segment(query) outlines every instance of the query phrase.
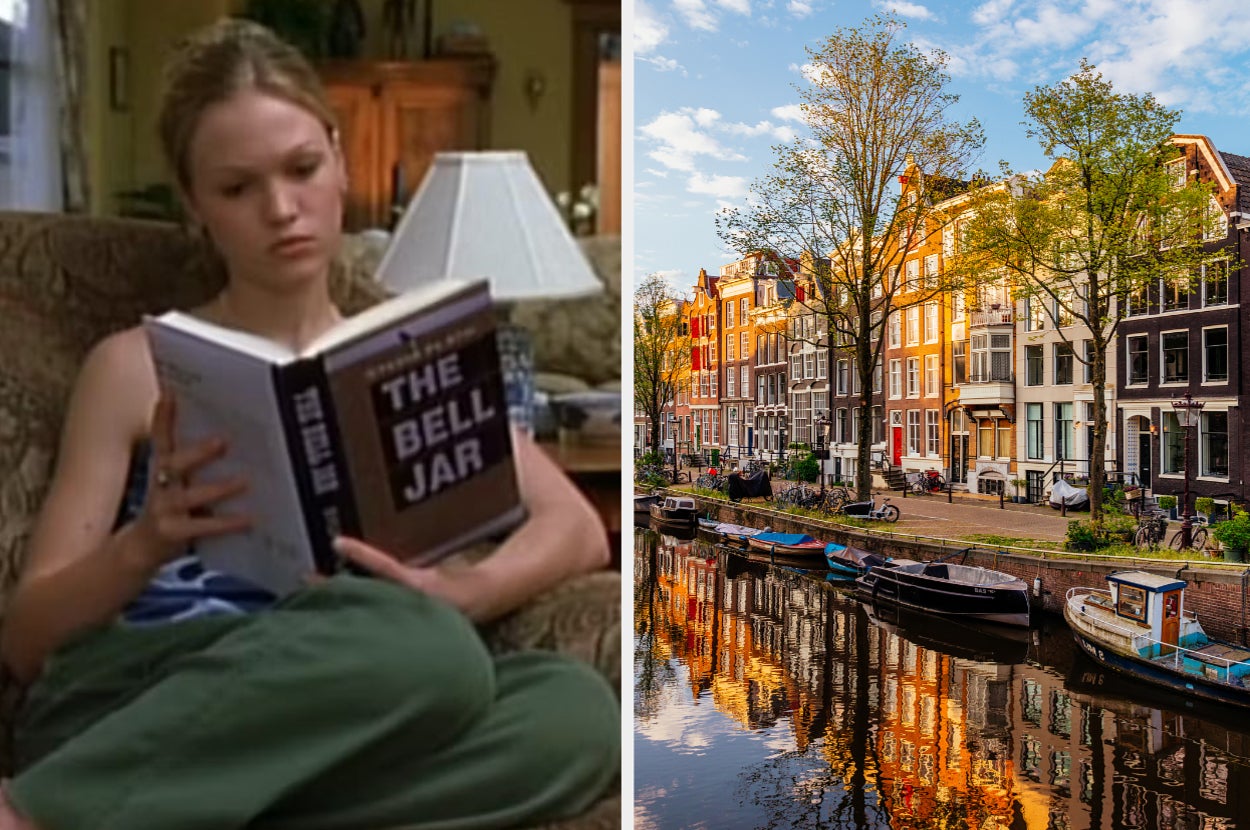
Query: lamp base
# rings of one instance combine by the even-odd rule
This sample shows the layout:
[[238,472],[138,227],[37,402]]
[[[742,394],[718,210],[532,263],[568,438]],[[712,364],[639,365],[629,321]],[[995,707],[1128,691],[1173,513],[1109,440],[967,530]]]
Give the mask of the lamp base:
[[535,379],[533,346],[531,337],[526,330],[505,322],[500,322],[496,335],[509,420],[514,427],[522,430],[532,437],[534,433]]

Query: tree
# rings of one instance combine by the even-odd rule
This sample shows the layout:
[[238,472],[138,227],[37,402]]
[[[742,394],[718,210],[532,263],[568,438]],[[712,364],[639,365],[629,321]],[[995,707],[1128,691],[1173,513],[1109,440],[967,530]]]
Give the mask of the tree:
[[[1004,165],[1008,186],[984,187],[971,199],[957,271],[1004,274],[1013,281],[1016,296],[1041,306],[1079,363],[1089,366],[1093,390],[1092,439],[1089,490],[1092,522],[1102,519],[1107,427],[1106,356],[1135,296],[1139,303],[1157,283],[1183,286],[1192,270],[1212,255],[1203,253],[1202,240],[1215,224],[1209,188],[1193,179],[1181,184],[1168,172],[1167,163],[1181,155],[1171,140],[1180,112],[1160,105],[1151,95],[1118,94],[1092,65],[1083,61],[1077,73],[1052,87],[1037,87],[1024,97],[1027,130],[1054,164],[1042,174],[1015,175]],[[1076,347],[1073,331],[1090,342],[1088,355]]]
[[685,301],[676,295],[660,274],[646,275],[634,292],[634,397],[637,408],[642,411],[650,426],[649,451],[658,454],[660,450],[661,426],[665,407],[675,402],[677,393],[690,377],[690,343],[683,312]]
[[[860,387],[856,489],[866,499],[871,488],[872,378],[883,348],[883,335],[901,285],[885,278],[900,266],[907,252],[939,229],[942,220],[935,206],[962,186],[961,178],[985,142],[978,122],[958,124],[947,116],[958,97],[947,93],[946,55],[940,52],[925,53],[900,39],[906,27],[895,15],[871,17],[860,29],[839,29],[817,49],[808,49],[807,85],[798,87],[806,132],[788,146],[778,146],[772,173],[753,184],[747,208],[731,209],[718,217],[718,231],[725,242],[743,253],[765,249],[804,262],[802,278],[810,287],[799,302],[823,322],[808,338],[830,350],[828,365],[832,370],[838,340],[855,359]],[[943,282],[911,296],[909,304],[929,300],[947,286]],[[912,183],[900,194],[896,182],[904,176]]]

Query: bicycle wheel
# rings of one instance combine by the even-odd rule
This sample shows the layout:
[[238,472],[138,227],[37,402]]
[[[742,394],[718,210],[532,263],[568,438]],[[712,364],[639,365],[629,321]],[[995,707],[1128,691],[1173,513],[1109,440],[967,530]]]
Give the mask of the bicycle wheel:
[[899,508],[891,504],[890,504],[883,507],[881,513],[882,519],[890,523],[897,522],[900,517],[900,512]]
[[1191,540],[1193,548],[1199,550],[1205,548],[1208,538],[1208,530],[1204,527],[1198,527],[1193,530]]
[[1140,548],[1150,546],[1152,539],[1152,534],[1148,527],[1143,526],[1138,528],[1134,535],[1133,542],[1134,546]]

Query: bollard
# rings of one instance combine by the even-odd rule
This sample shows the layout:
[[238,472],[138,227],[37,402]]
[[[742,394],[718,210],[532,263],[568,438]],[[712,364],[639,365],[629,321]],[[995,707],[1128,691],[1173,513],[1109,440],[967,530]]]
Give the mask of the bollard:
[[948,499],[948,503],[953,503],[953,487],[952,482],[948,481],[947,486]]
[[1005,487],[1000,489],[999,495],[999,499],[1000,503],[999,505],[1000,509],[1005,509],[1004,504],[1004,495]]

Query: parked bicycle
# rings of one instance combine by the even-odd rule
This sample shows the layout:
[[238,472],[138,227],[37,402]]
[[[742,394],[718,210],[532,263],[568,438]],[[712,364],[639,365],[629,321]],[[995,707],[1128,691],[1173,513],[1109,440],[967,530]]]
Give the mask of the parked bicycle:
[[[1205,520],[1200,517],[1196,516],[1191,518],[1191,529],[1189,549],[1200,550],[1206,546],[1208,535]],[[1183,528],[1172,536],[1168,544],[1171,549],[1179,551],[1185,549],[1183,545]]]
[[1146,513],[1139,517],[1138,526],[1134,536],[1133,543],[1136,547],[1154,549],[1158,547],[1165,537],[1168,525],[1168,518],[1163,513]]
[[915,494],[927,494],[942,491],[946,486],[946,479],[938,472],[933,470],[923,472],[909,473],[907,479],[910,491]]

